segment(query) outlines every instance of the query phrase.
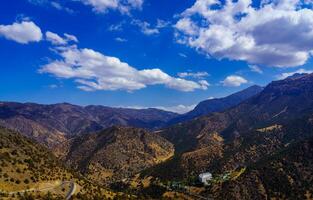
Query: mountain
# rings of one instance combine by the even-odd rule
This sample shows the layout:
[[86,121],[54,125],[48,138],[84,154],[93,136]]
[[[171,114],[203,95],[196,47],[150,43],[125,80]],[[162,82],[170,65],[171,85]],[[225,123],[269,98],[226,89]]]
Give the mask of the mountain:
[[[173,175],[179,175],[175,178],[183,179],[207,171],[218,173],[236,169],[239,166],[244,166],[256,162],[263,157],[269,155],[273,154],[283,149],[288,145],[310,136],[313,135],[312,128],[310,125],[311,117],[313,113],[313,74],[290,77],[286,79],[273,82],[266,86],[263,91],[238,105],[223,112],[215,113],[172,126],[157,133],[175,145],[175,157],[157,167],[153,174],[167,179],[171,179]],[[174,166],[172,170],[167,166]],[[180,173],[175,173],[175,171],[180,170]]]
[[235,106],[251,97],[256,95],[260,93],[263,89],[263,87],[255,85],[254,85],[236,93],[230,95],[226,97],[222,98],[211,99],[200,102],[193,110],[187,113],[181,115],[169,121],[168,125],[172,125],[178,123],[186,121],[215,112],[220,112],[228,109]]
[[138,128],[118,127],[114,126],[112,127],[97,133],[83,135],[75,138],[64,148],[64,152],[66,152],[65,162],[71,167],[80,171],[92,180],[103,183],[116,181],[133,176],[143,170],[154,165],[164,161],[171,157],[174,153],[174,148],[172,144],[158,135],[151,133],[143,129]]
[[[71,170],[67,169],[50,151],[43,146],[27,138],[16,132],[0,127],[0,199],[53,199],[64,199],[64,197],[71,193],[70,190],[71,187],[77,188],[75,194],[88,198],[92,198],[97,195],[100,195],[109,197],[110,192],[97,186]],[[47,192],[51,193],[48,196]]]
[[214,193],[214,199],[253,199],[257,200],[268,199],[312,199],[313,195],[312,179],[313,175],[313,138],[295,143],[282,151],[273,155],[262,159],[247,169],[245,173],[237,179],[232,181],[226,182],[217,187],[211,189],[211,194]]
[[96,106],[92,105],[84,107],[66,103],[47,105],[31,103],[0,102],[0,125],[17,131],[27,136],[36,140],[52,149],[65,142],[70,138],[79,135],[87,133],[96,132],[115,125],[136,127],[154,130],[167,126],[171,124],[192,119],[196,117],[208,114],[213,112],[225,110],[254,95],[261,91],[262,87],[256,86],[252,86],[242,91],[221,99],[214,99],[201,102],[194,110],[184,115],[151,108],[147,109],[138,109],[116,108],[101,106]]
[[0,125],[20,132],[28,137],[33,138],[51,148],[64,142],[68,139],[76,135],[99,131],[114,125],[131,126],[151,129],[163,126],[167,121],[178,115],[174,113],[155,109],[135,109],[113,108],[101,106],[89,106],[83,107],[65,103],[61,104],[45,105],[30,103],[24,103],[2,102],[0,105]]

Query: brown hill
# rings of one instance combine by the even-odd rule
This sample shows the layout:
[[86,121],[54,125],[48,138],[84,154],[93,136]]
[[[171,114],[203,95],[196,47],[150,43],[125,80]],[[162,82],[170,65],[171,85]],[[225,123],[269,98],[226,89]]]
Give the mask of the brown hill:
[[[47,149],[43,146],[13,131],[0,127],[0,199],[44,199],[45,196],[48,199],[56,198],[57,199],[62,199],[70,193],[71,184],[75,184],[75,197],[84,196],[86,200],[99,195],[103,197],[114,196],[115,194],[92,183],[80,175],[68,169]],[[23,195],[26,198],[22,198]]]
[[148,132],[144,129],[121,127],[112,127],[98,133],[83,135],[72,140],[68,146],[67,150],[66,163],[80,171],[91,179],[104,183],[108,181],[119,180],[130,177],[149,167],[166,160],[171,157],[174,153],[173,145],[166,140],[159,136]]

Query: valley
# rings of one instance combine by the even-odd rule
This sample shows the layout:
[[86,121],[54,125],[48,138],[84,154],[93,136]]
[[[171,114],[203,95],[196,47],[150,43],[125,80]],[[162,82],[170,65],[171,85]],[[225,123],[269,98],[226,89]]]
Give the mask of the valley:
[[[312,186],[313,116],[313,74],[302,74],[275,81],[263,88],[254,86],[247,90],[235,94],[236,97],[244,95],[237,104],[221,108],[216,112],[208,109],[206,114],[202,114],[191,119],[170,125],[179,114],[156,110],[127,110],[127,124],[115,118],[117,110],[112,109],[113,114],[103,114],[108,108],[88,106],[84,108],[68,104],[48,105],[5,103],[0,104],[1,137],[1,172],[1,197],[5,199],[24,198],[29,194],[33,198],[47,198],[83,199],[239,199],[312,199],[313,190]],[[205,182],[201,183],[198,175],[202,173],[211,173],[212,177]],[[206,104],[200,103],[196,110],[201,106],[211,105],[208,101]],[[212,106],[219,100],[216,98]],[[225,97],[220,100],[225,103]]]

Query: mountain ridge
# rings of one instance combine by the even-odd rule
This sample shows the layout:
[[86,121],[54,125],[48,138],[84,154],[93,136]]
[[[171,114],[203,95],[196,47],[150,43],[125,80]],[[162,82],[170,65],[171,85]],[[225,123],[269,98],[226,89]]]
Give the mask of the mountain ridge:
[[229,95],[225,97],[219,98],[215,98],[202,101],[199,103],[197,105],[194,109],[184,114],[178,116],[168,122],[168,125],[171,125],[179,123],[203,116],[208,115],[214,112],[220,112],[235,106],[242,102],[259,93],[265,88],[257,85],[254,85],[247,88]]

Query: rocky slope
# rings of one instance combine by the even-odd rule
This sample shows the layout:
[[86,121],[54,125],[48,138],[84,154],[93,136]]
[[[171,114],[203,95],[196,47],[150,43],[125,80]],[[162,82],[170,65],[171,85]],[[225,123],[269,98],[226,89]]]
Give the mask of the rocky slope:
[[72,140],[64,151],[67,151],[66,156],[64,159],[68,165],[80,171],[91,179],[103,183],[111,182],[130,177],[143,170],[156,164],[164,161],[171,157],[174,153],[173,145],[161,137],[154,134],[150,133],[143,129],[122,127],[118,127],[114,126],[103,131],[78,137]]
[[2,102],[0,105],[0,125],[4,126],[11,129],[16,130],[30,138],[33,138],[41,143],[53,148],[53,147],[62,143],[73,136],[85,133],[95,132],[114,125],[130,126],[148,128],[148,129],[162,126],[169,120],[178,115],[177,114],[155,109],[143,109],[141,110],[133,109],[113,108],[101,106],[90,106],[84,107],[68,104],[64,104],[44,105],[28,103],[23,104],[19,103]]

